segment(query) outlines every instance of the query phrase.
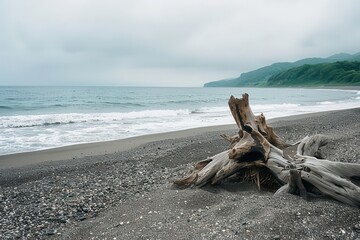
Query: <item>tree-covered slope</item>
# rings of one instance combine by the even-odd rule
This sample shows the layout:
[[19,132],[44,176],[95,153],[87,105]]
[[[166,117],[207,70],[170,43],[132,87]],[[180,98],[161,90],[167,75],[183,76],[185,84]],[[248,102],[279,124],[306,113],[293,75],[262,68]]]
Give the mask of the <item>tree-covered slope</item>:
[[277,74],[268,79],[267,86],[313,86],[356,85],[360,85],[360,61],[342,61],[340,62],[331,63],[327,63],[312,65],[306,64],[302,66],[293,68],[283,72]]
[[360,61],[360,53],[355,54],[353,55],[344,53],[340,53],[331,56],[327,58],[308,58],[304,59],[294,62],[285,62],[275,63],[271,65],[260,68],[249,72],[243,73],[237,78],[221,80],[207,83],[203,87],[231,87],[254,86],[266,86],[267,82],[272,76],[290,69],[292,68],[301,66],[305,64],[309,64],[312,65],[322,63],[330,63],[338,61],[346,61],[344,60],[353,61]]

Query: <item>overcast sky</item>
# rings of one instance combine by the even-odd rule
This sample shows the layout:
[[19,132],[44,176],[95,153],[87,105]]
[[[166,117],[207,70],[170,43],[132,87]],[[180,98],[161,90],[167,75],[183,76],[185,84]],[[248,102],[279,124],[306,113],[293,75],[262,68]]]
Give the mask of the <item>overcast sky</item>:
[[38,1],[32,0],[20,1],[12,0],[4,1],[0,0],[0,85],[105,85],[128,86],[202,86],[205,82],[237,76],[241,73],[280,61],[294,61],[307,57],[326,57],[339,52],[355,53],[360,51],[360,0],[220,0],[216,1],[206,0],[178,0],[111,1],[101,0]]

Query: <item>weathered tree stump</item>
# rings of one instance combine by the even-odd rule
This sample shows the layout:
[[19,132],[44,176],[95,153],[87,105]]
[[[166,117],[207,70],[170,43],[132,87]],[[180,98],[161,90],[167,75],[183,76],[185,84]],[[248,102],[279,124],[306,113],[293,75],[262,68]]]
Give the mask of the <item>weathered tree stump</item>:
[[299,195],[305,199],[311,196],[327,196],[354,206],[360,206],[360,164],[351,163],[335,162],[324,159],[319,147],[326,145],[328,141],[324,135],[316,135],[305,138],[294,144],[288,144],[274,132],[271,126],[266,125],[265,115],[254,116],[249,104],[249,95],[245,93],[240,100],[231,96],[229,102],[230,110],[238,127],[238,134],[234,136],[222,135],[222,137],[230,142],[230,149],[197,163],[189,176],[174,182],[175,185],[184,187],[195,186],[202,186],[209,183],[215,184],[235,174],[240,178],[253,180],[259,188],[264,185],[282,186],[276,191],[275,195],[286,192]]

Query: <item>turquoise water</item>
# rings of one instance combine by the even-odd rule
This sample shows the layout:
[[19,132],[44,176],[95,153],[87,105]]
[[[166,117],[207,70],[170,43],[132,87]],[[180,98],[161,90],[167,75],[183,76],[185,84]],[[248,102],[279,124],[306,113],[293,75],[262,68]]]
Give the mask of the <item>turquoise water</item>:
[[0,87],[0,150],[0,154],[5,154],[43,149],[75,144],[108,140],[119,139],[147,134],[205,126],[234,123],[226,104],[231,94],[239,98],[243,92],[249,93],[252,108],[255,113],[263,113],[269,118],[313,112],[360,107],[360,92],[355,90],[288,89],[266,88],[143,88],[121,87]]

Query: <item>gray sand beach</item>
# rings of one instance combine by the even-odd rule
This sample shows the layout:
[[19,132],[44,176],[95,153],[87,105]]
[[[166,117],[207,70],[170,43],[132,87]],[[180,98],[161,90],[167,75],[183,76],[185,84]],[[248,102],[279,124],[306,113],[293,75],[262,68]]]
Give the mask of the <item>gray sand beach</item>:
[[[220,137],[221,133],[236,134],[236,125],[227,125],[156,134],[117,141],[84,144],[35,152],[0,156],[0,239],[164,239],[360,239],[360,209],[326,198],[311,199],[306,201],[297,196],[287,194],[273,198],[273,192],[259,191],[253,183],[225,182],[219,185],[200,188],[178,189],[171,184],[174,180],[185,176],[191,169],[194,163],[227,149],[229,144]],[[328,160],[360,163],[360,108],[346,110],[288,117],[269,121],[279,135],[289,142],[294,142],[306,136],[318,133],[328,135],[332,140],[324,149]]]

